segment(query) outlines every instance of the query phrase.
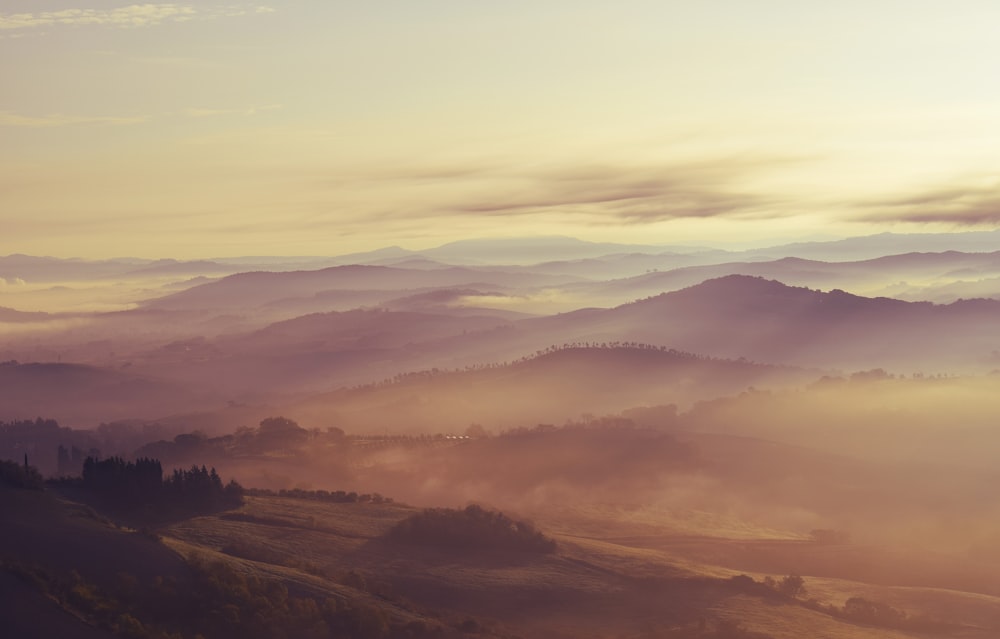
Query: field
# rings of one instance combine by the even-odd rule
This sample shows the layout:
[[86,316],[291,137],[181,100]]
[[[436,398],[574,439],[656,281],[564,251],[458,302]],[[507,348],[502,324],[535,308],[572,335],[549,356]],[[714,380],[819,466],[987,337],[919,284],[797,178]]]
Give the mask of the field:
[[[821,546],[798,539],[752,538],[749,528],[742,539],[664,533],[615,537],[607,519],[600,519],[601,536],[588,535],[584,524],[576,535],[566,514],[552,521],[558,552],[542,556],[505,552],[464,554],[445,549],[404,547],[385,541],[385,532],[417,510],[404,505],[332,504],[282,497],[251,497],[241,510],[179,522],[162,530],[165,544],[183,553],[206,552],[238,555],[244,568],[279,575],[290,581],[313,584],[351,582],[350,572],[361,576],[366,589],[382,601],[404,610],[435,610],[454,617],[472,616],[487,626],[502,618],[504,630],[526,637],[658,636],[674,628],[726,620],[779,639],[801,637],[805,629],[817,636],[837,638],[894,637],[995,637],[1000,619],[1000,598],[937,588],[873,585],[850,579],[852,570],[860,574],[879,550],[848,546]],[[930,633],[849,623],[820,610],[824,605],[842,606],[849,597],[864,597],[939,622]],[[780,579],[789,566],[808,566],[808,557],[819,570],[841,564],[841,578],[805,576],[805,593],[795,599],[746,588],[731,577],[745,573],[759,582],[770,575]],[[625,523],[621,533],[636,527]],[[774,531],[756,531],[761,537]]]

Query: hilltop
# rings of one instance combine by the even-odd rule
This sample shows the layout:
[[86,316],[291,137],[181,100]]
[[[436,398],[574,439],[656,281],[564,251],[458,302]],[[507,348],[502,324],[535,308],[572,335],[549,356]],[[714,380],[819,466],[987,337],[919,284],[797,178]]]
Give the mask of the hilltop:
[[671,344],[675,348],[715,357],[746,358],[770,363],[859,370],[876,366],[934,371],[943,369],[985,370],[989,353],[995,348],[993,328],[1000,319],[1000,302],[994,300],[962,301],[944,305],[859,296],[838,290],[825,292],[750,276],[731,275],[609,309],[596,309],[521,321],[518,328],[525,334],[561,335],[590,341],[621,340]]

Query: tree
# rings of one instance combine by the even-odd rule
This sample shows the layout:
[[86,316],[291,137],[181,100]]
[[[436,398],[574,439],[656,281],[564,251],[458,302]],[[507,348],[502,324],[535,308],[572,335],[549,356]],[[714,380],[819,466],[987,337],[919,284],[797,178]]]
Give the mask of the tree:
[[305,429],[300,427],[297,422],[281,416],[264,418],[260,423],[257,436],[257,442],[262,450],[269,450],[295,448],[305,443],[309,438],[309,432]]
[[851,597],[846,601],[842,611],[844,616],[852,620],[875,625],[893,626],[902,623],[907,618],[905,613],[888,605],[866,599],[862,597]]
[[777,591],[781,594],[792,598],[797,597],[805,593],[805,584],[804,580],[801,576],[794,574],[790,574],[777,583]]

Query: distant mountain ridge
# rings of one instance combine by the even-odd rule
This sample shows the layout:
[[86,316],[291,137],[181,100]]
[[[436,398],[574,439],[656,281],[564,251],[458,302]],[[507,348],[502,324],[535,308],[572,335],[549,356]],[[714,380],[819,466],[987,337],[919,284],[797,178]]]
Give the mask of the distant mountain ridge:
[[[278,272],[257,271],[234,274],[217,280],[145,302],[144,306],[152,308],[224,308],[228,307],[251,308],[285,298],[312,297],[332,291],[398,291],[414,289],[468,287],[505,288],[518,286],[551,285],[575,281],[575,278],[564,276],[539,276],[528,273],[510,272],[497,269],[477,270],[454,266],[438,269],[408,269],[386,266],[364,265],[344,265],[315,270]],[[398,293],[391,297],[401,297]]]
[[49,319],[53,316],[44,312],[31,312],[21,311],[11,308],[0,306],[0,322],[29,322]]
[[[122,278],[221,275],[252,271],[289,271],[361,264],[389,266],[409,262],[420,268],[432,268],[436,265],[534,267],[538,272],[573,274],[589,277],[602,277],[602,265],[612,278],[636,275],[645,270],[737,262],[758,262],[793,257],[836,262],[868,260],[896,254],[923,252],[994,252],[1000,249],[1000,230],[958,233],[895,234],[886,233],[827,241],[803,242],[740,250],[678,244],[637,244],[587,241],[565,236],[542,236],[465,239],[426,249],[409,249],[393,246],[362,252],[325,256],[254,256],[198,259],[193,260],[126,258],[92,259],[43,257],[17,254],[0,257],[0,278],[25,280],[30,283],[88,281]],[[596,264],[586,265],[587,260],[598,260]]]
[[514,360],[558,343],[599,344],[639,342],[713,357],[824,369],[860,370],[882,367],[905,372],[995,369],[994,352],[1000,348],[1000,301],[978,300],[945,305],[858,296],[839,290],[821,291],[757,277],[732,275],[611,308],[591,308],[529,319],[473,311],[451,312],[445,303],[456,295],[454,289],[430,293],[417,299],[444,300],[445,305],[410,306],[414,301],[400,302],[398,310],[376,309],[310,314],[275,323],[254,332],[214,339],[185,353],[152,354],[143,364],[149,371],[194,379],[209,386],[222,383],[233,392],[241,387],[290,391],[299,386],[313,389],[381,379],[398,372],[426,368],[455,368]]
[[822,365],[851,367],[876,366],[983,366],[1000,345],[1000,301],[988,300],[941,305],[884,298],[867,298],[836,290],[824,292],[756,277],[731,275],[610,309],[584,315],[555,316],[526,322],[550,323],[563,333],[596,335],[674,344],[677,348],[721,357],[745,356],[758,361],[815,366]]
[[956,251],[969,252],[993,252],[1000,249],[1000,230],[946,233],[919,233],[903,234],[888,232],[864,236],[851,237],[838,240],[792,243],[748,251],[759,255],[804,257],[827,260],[852,260],[871,259],[886,255],[903,253]]
[[182,406],[188,409],[212,405],[201,391],[193,389],[179,382],[171,382],[95,366],[51,362],[43,363],[0,364],[0,413],[6,418],[31,419],[44,414],[70,426],[89,425],[121,419],[140,417],[151,418],[172,413]]

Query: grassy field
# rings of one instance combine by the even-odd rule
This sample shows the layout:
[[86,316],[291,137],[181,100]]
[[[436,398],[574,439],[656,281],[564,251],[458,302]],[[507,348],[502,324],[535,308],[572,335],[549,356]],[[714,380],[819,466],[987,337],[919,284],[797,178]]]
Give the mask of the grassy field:
[[[807,591],[796,599],[772,595],[735,584],[731,578],[743,572],[760,582],[767,576],[781,577],[798,556],[839,557],[854,554],[862,561],[864,548],[819,546],[779,531],[760,530],[735,538],[652,533],[652,524],[647,522],[644,535],[636,535],[636,521],[626,521],[618,529],[606,519],[573,529],[570,519],[553,520],[552,535],[558,543],[557,553],[546,555],[504,552],[465,554],[446,549],[402,546],[388,542],[382,537],[397,522],[417,512],[413,507],[395,504],[337,504],[276,497],[252,497],[241,510],[178,522],[162,530],[166,544],[182,552],[228,553],[247,570],[263,570],[289,580],[340,593],[356,574],[369,595],[402,611],[439,611],[447,617],[498,620],[505,631],[528,637],[664,637],[673,629],[729,621],[779,639],[809,636],[850,639],[920,637],[996,638],[1000,622],[1000,598],[931,588],[872,585],[848,578],[814,577],[803,571]],[[930,630],[894,629],[849,621],[829,614],[823,606],[841,607],[850,597],[863,597],[941,622]],[[740,557],[758,557],[747,570],[732,566]]]
[[[489,548],[466,549],[409,543],[386,535],[396,524],[420,512],[419,508],[395,503],[336,503],[277,496],[250,496],[240,509],[175,521],[156,529],[160,541],[127,525],[116,525],[87,506],[63,499],[50,491],[0,489],[4,520],[0,530],[0,620],[19,637],[168,636],[128,634],[125,613],[141,616],[141,605],[117,603],[127,589],[157,597],[167,582],[175,589],[198,588],[198,570],[224,570],[226,583],[278,584],[287,597],[328,603],[332,610],[369,610],[387,624],[369,636],[399,637],[646,638],[901,639],[994,639],[1000,635],[1000,598],[989,594],[863,579],[862,567],[882,550],[847,544],[821,546],[790,533],[728,521],[714,529],[715,519],[696,513],[672,521],[642,510],[616,517],[606,506],[556,511],[536,520],[541,531],[556,541],[556,552],[531,552]],[[857,597],[908,617],[904,623],[852,617],[845,612]],[[791,571],[803,576],[804,591],[782,594],[780,583]],[[102,620],[100,607],[121,606],[112,621]],[[842,575],[825,575],[830,565],[840,565]],[[80,607],[80,592],[92,607]]]

